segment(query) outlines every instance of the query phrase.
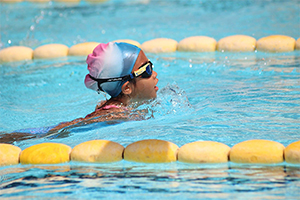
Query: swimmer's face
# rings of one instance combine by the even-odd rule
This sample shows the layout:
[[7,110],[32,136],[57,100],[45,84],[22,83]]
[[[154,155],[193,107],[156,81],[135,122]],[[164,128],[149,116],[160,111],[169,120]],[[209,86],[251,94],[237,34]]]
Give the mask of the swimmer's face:
[[[145,78],[139,77],[135,78],[136,82],[136,84],[132,86],[131,98],[136,101],[147,100],[151,99],[156,98],[158,89],[158,87],[156,86],[158,82],[157,75],[157,71],[156,73],[153,69],[152,74],[149,78]],[[148,61],[148,59],[142,50],[141,50],[136,61],[134,66],[132,72],[137,70],[142,66]]]

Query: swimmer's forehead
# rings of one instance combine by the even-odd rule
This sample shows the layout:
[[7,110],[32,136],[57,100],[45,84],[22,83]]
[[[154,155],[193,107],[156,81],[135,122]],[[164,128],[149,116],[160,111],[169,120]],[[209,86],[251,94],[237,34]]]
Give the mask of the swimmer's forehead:
[[144,52],[142,50],[140,51],[135,63],[132,71],[135,71],[139,69],[139,67],[140,67],[148,61],[148,59]]

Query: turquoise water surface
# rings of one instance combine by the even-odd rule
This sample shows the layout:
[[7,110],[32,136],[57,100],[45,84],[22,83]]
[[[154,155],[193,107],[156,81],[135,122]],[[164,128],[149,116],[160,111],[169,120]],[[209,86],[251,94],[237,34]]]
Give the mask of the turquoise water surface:
[[[300,51],[284,53],[266,53],[262,52],[234,53],[219,52],[207,53],[180,52],[160,54],[146,54],[154,64],[159,78],[159,91],[157,99],[135,109],[149,109],[148,120],[110,123],[99,123],[78,127],[71,127],[49,135],[41,134],[13,143],[22,149],[43,142],[60,142],[73,147],[85,141],[96,139],[112,140],[121,144],[125,147],[132,142],[145,139],[160,139],[170,141],[180,146],[190,142],[205,140],[221,142],[231,147],[240,142],[252,139],[265,139],[280,142],[285,146],[300,139],[300,67]],[[134,0],[130,1],[115,0],[99,4],[90,4],[83,1],[75,5],[56,3],[37,4],[26,2],[14,4],[0,4],[0,42],[1,48],[17,45],[25,45],[34,48],[47,43],[61,43],[68,46],[87,41],[107,42],[118,39],[132,39],[141,43],[154,38],[167,37],[179,41],[187,37],[198,35],[210,36],[218,40],[229,35],[242,34],[251,36],[257,39],[274,34],[288,35],[296,39],[300,37],[300,7],[298,1],[154,1]],[[70,199],[196,199],[202,198],[229,199],[297,199],[300,194],[300,166],[285,163],[274,165],[244,165],[232,163],[207,165],[186,164],[178,162],[166,164],[142,164],[123,161],[110,164],[90,164],[73,162],[57,165],[21,165],[0,167],[0,198],[15,199],[21,198],[36,199],[65,198]],[[88,71],[84,57],[69,57],[52,60],[37,60],[0,64],[0,136],[17,130],[47,127],[87,115],[95,109],[95,105],[105,97],[85,88],[83,81]]]

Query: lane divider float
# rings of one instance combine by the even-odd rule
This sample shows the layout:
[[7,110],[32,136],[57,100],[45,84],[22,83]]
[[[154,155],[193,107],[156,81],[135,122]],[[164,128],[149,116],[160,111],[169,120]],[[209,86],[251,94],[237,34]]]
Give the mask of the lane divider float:
[[231,148],[229,156],[230,156],[230,161],[238,163],[262,163],[269,164],[280,163],[284,161],[284,151],[285,147],[280,143],[274,141],[262,140],[249,140],[237,144],[235,145]]
[[[216,51],[225,52],[252,52],[256,50],[259,51],[274,53],[289,52],[296,50],[300,50],[300,38],[296,40],[292,37],[281,35],[273,35],[261,38],[258,40],[250,36],[244,35],[233,35],[220,39],[218,42],[213,38],[205,36],[194,36],[186,38],[178,42],[175,40],[168,38],[158,38],[147,41],[141,44],[135,40],[125,39],[115,40],[115,42],[126,42],[137,46],[147,53],[170,53],[178,51],[183,52],[212,52]],[[38,47],[34,50],[28,47],[22,46],[12,46],[0,50],[0,62],[11,62],[36,59],[51,59],[69,56],[86,56],[91,53],[95,47],[100,43],[98,42],[86,42],[73,45],[70,48],[62,44],[46,44]]]
[[72,148],[67,145],[58,143],[42,143],[40,144],[34,145],[23,150],[20,154],[20,163],[23,164],[55,164],[69,162],[70,160],[70,155]]
[[228,162],[228,156],[230,151],[230,147],[222,143],[211,141],[198,141],[186,144],[181,147],[180,148],[178,152],[178,161],[188,163],[221,163]]
[[74,147],[71,152],[70,156],[72,161],[88,162],[107,163],[120,161],[124,158],[122,158],[124,147],[118,143],[106,140],[94,140],[90,141],[84,142]]
[[10,144],[0,144],[0,166],[15,165],[19,163],[24,164],[52,164],[65,163],[70,161],[94,163],[110,163],[124,160],[132,162],[149,163],[166,163],[178,161],[179,162],[199,164],[204,163],[224,163],[228,162],[250,164],[276,164],[284,162],[294,164],[300,164],[300,140],[290,144],[285,148],[281,143],[273,141],[259,139],[244,141],[237,144],[231,148],[223,143],[211,141],[198,141],[186,144],[179,148],[176,144],[164,140],[148,139],[131,143],[125,149],[121,144],[107,140],[93,140],[84,142],[77,145],[72,149],[70,146],[59,143],[42,143],[31,146],[22,150],[18,147]]
[[162,140],[150,139],[148,140],[143,140],[132,143],[127,146],[124,151],[124,160],[135,162],[150,163],[164,163],[173,162],[177,160],[177,158],[178,146],[175,144],[171,142]]

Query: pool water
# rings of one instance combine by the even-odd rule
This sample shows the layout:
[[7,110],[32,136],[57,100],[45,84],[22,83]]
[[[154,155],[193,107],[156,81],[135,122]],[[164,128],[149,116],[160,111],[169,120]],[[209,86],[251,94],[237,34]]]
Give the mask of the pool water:
[[[64,143],[72,147],[85,141],[96,139],[112,140],[126,146],[133,142],[144,139],[160,139],[170,141],[180,146],[190,142],[205,140],[221,142],[231,147],[240,142],[252,139],[265,139],[280,142],[285,146],[300,139],[300,51],[273,54],[261,52],[237,53],[220,52],[206,53],[180,52],[160,54],[147,54],[158,72],[159,86],[158,98],[142,106],[136,107],[137,111],[144,109],[148,110],[147,120],[109,123],[99,123],[78,127],[71,127],[50,135],[38,134],[34,137],[12,143],[23,149],[32,145],[47,141]],[[1,31],[0,44],[2,48],[14,45],[25,45],[34,48],[43,44],[54,42],[69,45],[89,41],[106,42],[118,39],[133,39],[141,43],[153,38],[166,37],[179,41],[187,37],[197,35],[206,35],[216,39],[235,34],[243,34],[259,38],[274,34],[288,35],[297,39],[299,35],[300,7],[297,1],[196,1],[126,1],[116,0],[98,4],[90,4],[83,1],[76,5],[69,5],[58,3],[37,4],[26,2],[15,4],[1,4],[0,25]],[[58,165],[21,165],[0,167],[0,197],[10,199],[26,198],[109,199],[197,199],[201,198],[230,199],[297,199],[300,194],[300,166],[285,163],[274,165],[244,165],[232,163],[199,165],[176,162],[167,164],[146,164],[123,161],[110,164],[92,164],[72,162]],[[0,93],[0,136],[17,130],[47,127],[87,115],[95,109],[95,105],[105,97],[85,88],[83,81],[88,71],[84,57],[68,57],[52,60],[38,60],[1,64]]]

